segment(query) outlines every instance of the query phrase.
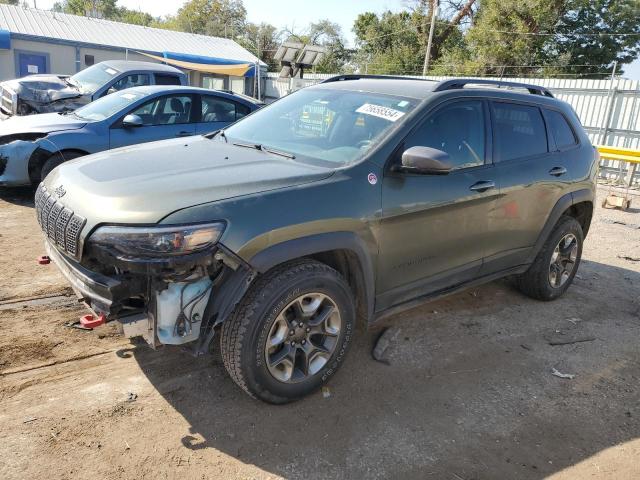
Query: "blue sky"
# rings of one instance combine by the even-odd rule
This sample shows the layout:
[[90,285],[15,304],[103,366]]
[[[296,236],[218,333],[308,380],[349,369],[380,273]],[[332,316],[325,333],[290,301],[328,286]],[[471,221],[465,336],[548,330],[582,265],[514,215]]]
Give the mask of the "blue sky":
[[[353,34],[351,30],[354,21],[358,14],[364,11],[381,12],[385,10],[399,11],[405,4],[404,0],[243,0],[248,16],[249,21],[257,23],[264,22],[270,23],[280,28],[288,27],[297,31],[302,29],[311,22],[326,18],[338,23],[342,26],[343,32],[349,41],[353,42]],[[173,13],[183,4],[185,0],[118,0],[120,5],[148,12],[155,16],[161,16]],[[632,65],[625,67],[625,77],[640,80],[640,60],[636,60]],[[56,0],[26,0],[31,7],[35,1],[39,8],[50,8]]]

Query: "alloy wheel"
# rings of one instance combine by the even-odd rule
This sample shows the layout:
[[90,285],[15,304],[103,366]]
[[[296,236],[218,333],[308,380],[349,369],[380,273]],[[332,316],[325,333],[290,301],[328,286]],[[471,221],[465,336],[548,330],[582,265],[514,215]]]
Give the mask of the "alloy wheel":
[[559,288],[563,286],[570,277],[575,267],[578,253],[578,240],[574,234],[570,233],[562,237],[562,238],[556,246],[553,252],[550,263],[549,272],[549,282],[552,288]]
[[273,377],[282,383],[298,383],[318,373],[326,364],[334,353],[342,326],[342,321],[339,309],[334,301],[325,294],[315,292],[303,294],[291,302],[279,313],[270,329],[265,346],[265,359],[268,370]]

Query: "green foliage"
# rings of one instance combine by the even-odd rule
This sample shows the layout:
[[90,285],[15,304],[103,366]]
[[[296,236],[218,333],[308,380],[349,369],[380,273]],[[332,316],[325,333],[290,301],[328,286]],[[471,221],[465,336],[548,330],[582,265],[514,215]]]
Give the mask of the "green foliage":
[[286,40],[293,41],[305,44],[310,44],[323,46],[327,51],[315,69],[316,73],[334,73],[342,71],[350,58],[351,53],[346,46],[346,41],[342,32],[340,25],[327,19],[323,19],[316,22],[311,23],[303,33],[295,33],[290,31],[286,32]]
[[555,76],[562,75],[585,76],[610,72],[614,60],[620,64],[631,63],[640,53],[640,35],[616,36],[615,33],[640,33],[640,0],[482,0],[474,25],[465,33],[463,44],[444,52],[434,69],[434,73],[456,75]]
[[359,48],[358,56],[355,62],[361,72],[393,74],[415,74],[421,69],[424,56],[425,35],[422,30],[425,23],[424,14],[406,12],[393,13],[388,11],[379,15],[368,12],[359,15],[355,21],[353,30],[356,35],[356,43]]
[[20,0],[0,0],[0,4],[17,5],[19,5],[20,4]]
[[[610,72],[614,60],[621,64],[628,64],[638,57],[640,50],[640,35],[614,36],[605,34],[619,32],[640,34],[640,0],[568,0],[565,6],[565,10],[556,27],[556,31],[567,36],[560,36],[546,46],[547,63],[558,63],[562,65],[581,65],[588,64],[596,66],[569,67],[558,69],[563,73],[581,74]],[[605,35],[581,35],[595,32]]]
[[97,17],[107,19],[114,19],[117,15],[117,0],[63,0],[54,4],[53,10],[76,15]]
[[277,70],[279,66],[273,59],[276,51],[281,42],[280,39],[280,32],[273,25],[265,23],[257,24],[251,23],[247,23],[241,36],[235,37],[237,42],[256,56],[269,65],[269,70]]
[[180,8],[175,16],[171,16],[163,21],[158,21],[153,25],[163,28],[207,35],[229,38],[233,38],[243,33],[246,22],[246,10],[241,0],[190,0]]
[[154,18],[150,14],[117,6],[117,0],[64,0],[54,4],[53,10],[76,15],[97,17],[127,23],[148,26],[154,22]]

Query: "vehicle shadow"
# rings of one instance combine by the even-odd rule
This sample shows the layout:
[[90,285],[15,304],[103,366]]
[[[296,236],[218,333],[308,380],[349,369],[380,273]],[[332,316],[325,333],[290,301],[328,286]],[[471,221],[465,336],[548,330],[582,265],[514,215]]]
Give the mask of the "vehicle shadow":
[[[285,406],[271,406],[250,398],[228,378],[218,355],[197,360],[175,348],[153,353],[147,348],[135,348],[131,352],[156,389],[192,426],[181,439],[185,449],[202,450],[213,448],[284,478],[522,478],[541,479],[578,463],[614,445],[640,437],[637,340],[640,329],[639,309],[640,273],[630,270],[584,260],[577,279],[565,296],[554,302],[536,302],[520,294],[505,280],[425,305],[399,315],[389,324],[400,330],[389,348],[389,365],[372,360],[370,353],[377,333],[360,331],[344,365],[325,391]],[[553,346],[549,340],[556,335],[580,341]],[[572,381],[551,375],[552,369],[577,375]]]
[[32,186],[26,186],[24,187],[14,187],[10,188],[4,187],[0,187],[0,200],[2,200],[15,205],[29,207],[34,207],[34,197],[36,188]]

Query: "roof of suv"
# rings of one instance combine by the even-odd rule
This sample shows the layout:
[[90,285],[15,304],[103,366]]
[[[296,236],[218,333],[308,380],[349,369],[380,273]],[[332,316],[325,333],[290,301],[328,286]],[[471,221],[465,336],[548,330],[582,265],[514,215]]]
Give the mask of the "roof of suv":
[[468,86],[477,90],[487,91],[491,89],[517,94],[526,94],[538,97],[554,98],[552,93],[544,87],[536,85],[498,80],[463,78],[457,78],[440,81],[416,78],[378,75],[341,75],[324,80],[320,85],[335,89],[354,90],[375,93],[394,95],[400,94],[405,97],[424,99],[436,92],[462,89]]
[[120,72],[124,72],[133,70],[166,72],[175,74],[177,73],[182,74],[182,71],[174,67],[158,63],[138,61],[120,60],[108,60],[101,63],[117,70]]

